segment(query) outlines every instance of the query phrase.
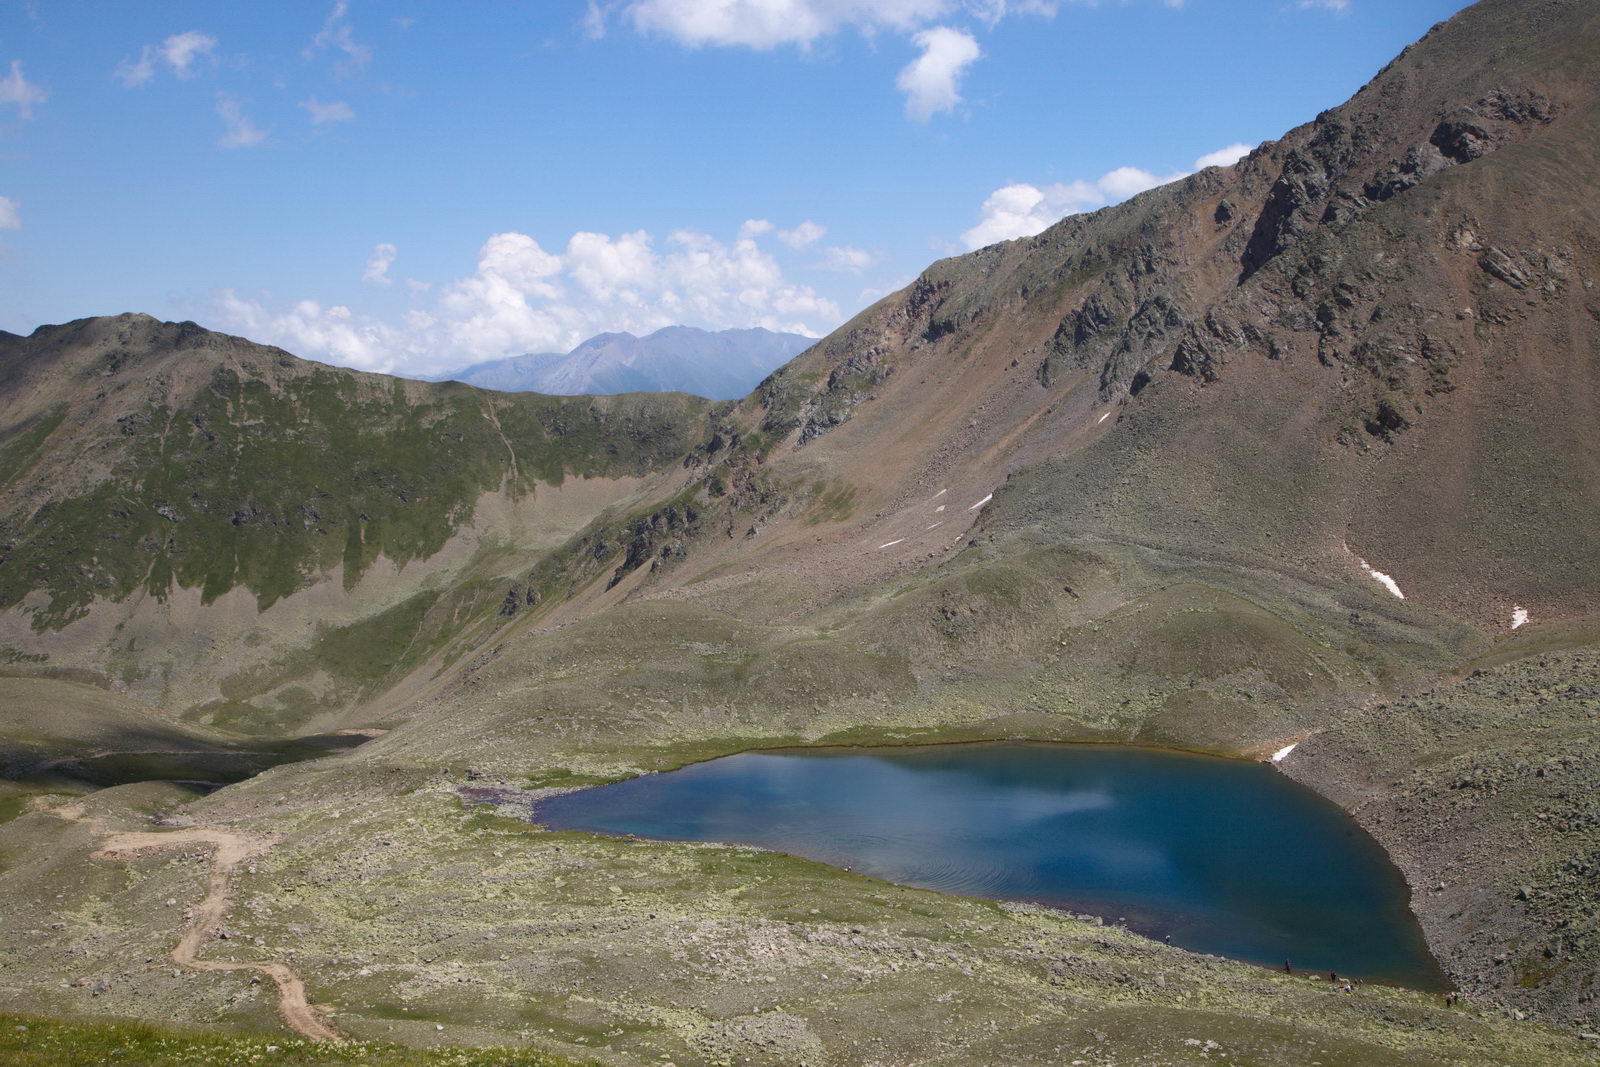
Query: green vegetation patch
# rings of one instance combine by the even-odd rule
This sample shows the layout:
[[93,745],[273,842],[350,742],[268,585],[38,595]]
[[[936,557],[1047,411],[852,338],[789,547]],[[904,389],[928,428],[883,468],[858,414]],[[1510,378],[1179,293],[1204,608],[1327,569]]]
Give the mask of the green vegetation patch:
[[24,427],[9,441],[0,447],[0,484],[11,484],[30,469],[43,443],[60,425],[65,418],[68,410],[66,404],[58,404],[42,417]]
[[455,1048],[423,1050],[373,1043],[330,1045],[267,1035],[244,1036],[162,1028],[135,1023],[66,1021],[0,1013],[0,1060],[12,1067],[68,1067],[93,1064],[215,1065],[229,1067],[240,1064],[305,1065],[361,1064],[376,1067],[574,1067],[580,1062],[527,1050],[499,1048]]
[[[265,608],[339,565],[350,585],[381,556],[398,566],[435,555],[472,515],[477,497],[506,487],[514,494],[577,477],[639,476],[681,457],[695,441],[705,403],[687,396],[549,397],[536,394],[492,394],[456,384],[407,388],[328,367],[271,380],[220,365],[195,396],[171,406],[156,401],[116,421],[117,433],[99,442],[76,442],[114,456],[110,478],[49,501],[30,514],[0,515],[0,607],[13,604],[35,590],[47,591],[52,601],[33,621],[40,630],[63,625],[80,616],[96,597],[122,599],[141,588],[162,599],[177,585],[201,589],[207,603],[242,585]],[[38,461],[42,442],[69,412],[64,405],[0,449],[0,486],[10,486]]]

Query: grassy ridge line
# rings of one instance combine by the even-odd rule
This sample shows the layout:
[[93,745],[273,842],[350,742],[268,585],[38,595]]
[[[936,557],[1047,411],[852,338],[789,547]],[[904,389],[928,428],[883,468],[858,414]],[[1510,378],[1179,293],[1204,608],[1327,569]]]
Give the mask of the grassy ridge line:
[[[206,335],[203,351],[174,353],[178,344],[155,328],[125,343],[140,359],[113,350],[88,362],[93,379],[63,365],[72,398],[29,422],[0,447],[0,607],[14,605],[34,589],[48,592],[51,603],[34,617],[39,629],[59,627],[82,615],[95,598],[123,599],[140,589],[164,598],[175,585],[201,589],[207,603],[242,585],[265,607],[301,588],[307,576],[340,566],[349,586],[381,555],[398,566],[436,554],[470,517],[477,497],[504,487],[519,495],[575,477],[637,476],[671,463],[695,445],[706,401],[683,395],[557,398],[531,394],[497,395],[455,383],[423,385],[316,365],[221,335]],[[166,364],[180,359],[193,387],[168,382]],[[84,474],[108,462],[110,477],[83,485]],[[126,387],[100,388],[103,374]],[[194,363],[213,363],[196,375]]]
[[66,1021],[0,1013],[0,1060],[12,1067],[64,1067],[108,1063],[183,1065],[227,1065],[263,1063],[293,1067],[354,1063],[382,1067],[411,1067],[416,1064],[443,1067],[579,1067],[581,1062],[520,1049],[468,1048],[421,1050],[385,1044],[359,1043],[337,1046],[269,1036],[250,1037],[161,1028],[143,1024]]

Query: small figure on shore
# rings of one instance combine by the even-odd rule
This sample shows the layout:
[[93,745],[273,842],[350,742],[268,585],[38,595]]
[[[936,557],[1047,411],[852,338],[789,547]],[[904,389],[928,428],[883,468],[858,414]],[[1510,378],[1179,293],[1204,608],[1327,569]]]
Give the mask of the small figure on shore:
[[1286,959],[1283,966],[1284,972],[1292,975],[1293,972],[1290,961]]
[[1452,991],[1446,994],[1444,999],[1446,1007],[1454,1008],[1459,998],[1459,993]]
[[1338,983],[1338,977],[1335,971],[1330,970],[1329,975],[1329,979],[1330,983]]
[[1350,993],[1354,991],[1354,987],[1349,980],[1346,980],[1341,989],[1342,992]]

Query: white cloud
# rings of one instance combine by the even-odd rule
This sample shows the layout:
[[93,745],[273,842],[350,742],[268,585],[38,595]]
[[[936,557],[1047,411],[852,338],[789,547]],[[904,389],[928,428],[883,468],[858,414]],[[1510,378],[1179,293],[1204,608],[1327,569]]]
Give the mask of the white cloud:
[[642,293],[652,286],[657,268],[649,234],[641,230],[611,238],[604,234],[581,232],[574,234],[569,242],[564,268],[590,298],[605,302],[623,301],[632,305],[642,302]]
[[1214,166],[1230,166],[1247,155],[1256,146],[1238,142],[1202,156],[1195,161],[1195,169],[1199,170]]
[[1059,0],[966,0],[965,7],[971,14],[991,27],[1009,14],[1029,14],[1053,18],[1060,8]]
[[23,74],[21,60],[12,60],[9,75],[0,79],[0,104],[13,104],[18,107],[20,118],[32,119],[32,105],[45,103],[49,94],[37,85],[26,80]]
[[882,31],[909,34],[943,18],[966,14],[990,26],[1011,15],[1053,16],[1061,6],[1059,0],[612,0],[608,3],[588,0],[583,24],[589,37],[603,36],[606,17],[619,5],[637,30],[668,36],[688,46],[741,46],[765,50],[791,44],[805,49],[818,40],[849,28],[870,36]]
[[157,60],[163,61],[179,79],[192,76],[195,60],[201,56],[213,56],[217,42],[216,38],[196,29],[168,36],[160,46],[144,45],[137,60],[125,60],[112,75],[129,88],[145,85],[155,77]]
[[0,196],[0,230],[11,230],[20,229],[22,225],[19,206],[16,201],[8,197]]
[[778,231],[777,236],[784,244],[793,249],[802,249],[815,243],[823,237],[827,232],[825,227],[811,220],[805,220],[793,228]]
[[395,244],[384,242],[376,244],[364,267],[362,280],[383,286],[390,286],[393,280],[388,277],[389,269],[398,254]]
[[[561,255],[546,251],[530,235],[497,233],[484,242],[473,273],[439,287],[431,306],[410,308],[397,324],[307,299],[280,311],[228,291],[217,298],[219,325],[302,354],[368,370],[430,372],[527,352],[566,351],[591,335],[613,329],[645,334],[666,325],[684,324],[716,329],[757,326],[816,335],[839,323],[839,307],[807,286],[788,281],[776,260],[747,235],[727,244],[705,234],[679,230],[660,243],[643,230],[614,236],[587,232],[574,233]],[[427,295],[426,285],[411,285],[415,299]],[[385,246],[373,250],[377,261]]]
[[587,0],[583,23],[586,37],[603,37],[607,18],[616,7],[637,32],[666,36],[688,47],[721,46],[769,50],[787,45],[808,50],[819,40],[851,28],[870,39],[883,32],[909,36],[923,54],[900,73],[898,87],[908,95],[907,110],[919,122],[960,103],[959,84],[962,71],[982,54],[972,34],[937,22],[965,15],[991,28],[1009,15],[1055,16],[1063,0],[608,0]]
[[1140,168],[1129,166],[1114,169],[1100,178],[1097,185],[1111,201],[1119,201],[1187,176],[1187,170],[1160,177]]
[[952,109],[960,102],[959,83],[966,67],[979,58],[982,53],[975,39],[967,33],[944,26],[937,26],[917,33],[912,39],[914,44],[923,50],[922,54],[902,70],[896,83],[897,87],[907,95],[906,110],[909,117],[918,122],[927,122],[934,114]]
[[261,303],[240,299],[233,290],[223,290],[217,301],[217,312],[227,327],[258,340],[276,344],[298,354],[364,370],[388,370],[392,365],[390,354],[399,339],[397,331],[371,318],[358,318],[345,306],[324,307],[316,301],[302,300],[281,314],[270,312]]
[[1351,0],[1299,0],[1298,6],[1302,9],[1309,9],[1318,8],[1332,11],[1338,13],[1342,13],[1348,10]]
[[162,56],[180,78],[189,76],[191,66],[196,57],[211,54],[216,44],[216,39],[204,33],[193,30],[167,37],[161,49]]
[[582,21],[582,26],[585,38],[591,40],[600,40],[606,35],[606,17],[609,9],[603,7],[595,0],[586,0],[586,6]]
[[639,31],[661,33],[689,46],[718,45],[768,49],[783,45],[808,46],[818,39],[850,26],[868,33],[880,30],[908,32],[954,10],[953,0],[635,0],[625,9],[628,17]]
[[252,147],[261,143],[266,138],[266,132],[255,126],[243,110],[239,102],[234,98],[225,94],[218,94],[215,108],[216,112],[224,121],[225,131],[218,141],[218,145],[225,148]]
[[1080,181],[1064,184],[1054,184],[1041,187],[1025,183],[1007,185],[990,194],[980,209],[980,222],[962,234],[962,239],[970,250],[1004,240],[1037,234],[1061,218],[1105,204],[1104,194],[1096,184]]
[[767,219],[748,219],[742,225],[739,232],[740,239],[752,239],[766,234],[774,230],[774,224]]
[[858,274],[875,263],[878,258],[874,253],[850,246],[831,246],[822,249],[823,259],[819,266],[823,269]]
[[337,0],[324,23],[309,45],[302,52],[303,58],[310,60],[320,51],[332,49],[344,53],[345,58],[336,67],[341,73],[352,73],[364,67],[372,57],[372,48],[353,39],[352,28],[346,20],[348,12],[348,0]]
[[146,84],[153,78],[155,72],[154,65],[156,51],[152,46],[144,45],[137,60],[124,60],[113,73],[113,77],[121,81],[125,87],[131,88]]
[[351,120],[356,116],[349,104],[343,101],[320,102],[313,97],[300,102],[299,106],[307,111],[313,124],[317,126]]
[[[1179,171],[1162,177],[1140,168],[1125,166],[1114,169],[1092,182],[1082,180],[1043,186],[1021,183],[1007,185],[990,194],[981,207],[979,222],[961,235],[968,249],[974,249],[1004,240],[1035,235],[1066,216],[1105,206],[1188,176],[1192,171]],[[1195,162],[1195,169],[1231,164],[1249,152],[1253,146],[1237,143],[1199,157]]]

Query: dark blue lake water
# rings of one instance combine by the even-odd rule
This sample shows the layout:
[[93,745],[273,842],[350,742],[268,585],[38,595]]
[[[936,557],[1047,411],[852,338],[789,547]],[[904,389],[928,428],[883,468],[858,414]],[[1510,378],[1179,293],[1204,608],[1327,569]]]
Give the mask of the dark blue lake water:
[[789,750],[734,755],[673,771],[549,798],[538,805],[538,821],[552,828],[675,840],[743,843],[791,853],[904,885],[993,898],[1032,901],[1094,914],[1189,948],[1273,966],[1328,971],[1436,990],[1444,983],[1411,913],[1405,883],[1378,844],[1337,806],[1264,764],[1125,747],[1005,743],[904,748]]

